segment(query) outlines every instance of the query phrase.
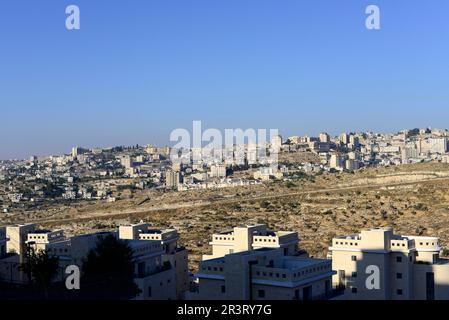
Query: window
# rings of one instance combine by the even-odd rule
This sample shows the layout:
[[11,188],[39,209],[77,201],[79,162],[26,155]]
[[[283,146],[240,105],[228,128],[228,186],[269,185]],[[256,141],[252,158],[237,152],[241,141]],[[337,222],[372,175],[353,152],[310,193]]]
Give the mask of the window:
[[357,294],[357,288],[356,287],[352,287],[351,290],[351,291],[353,294]]
[[221,287],[221,293],[225,293],[226,292],[226,288],[223,284]]
[[396,258],[397,263],[402,263],[402,257],[399,256],[397,257]]
[[397,273],[396,275],[396,279],[402,279],[402,273]]
[[352,272],[352,278],[357,278],[357,272]]
[[397,295],[402,295],[403,294],[403,290],[401,289],[397,289]]
[[258,290],[258,297],[261,298],[265,298],[265,290]]
[[356,256],[352,256],[351,259],[353,261],[357,261],[357,257]]

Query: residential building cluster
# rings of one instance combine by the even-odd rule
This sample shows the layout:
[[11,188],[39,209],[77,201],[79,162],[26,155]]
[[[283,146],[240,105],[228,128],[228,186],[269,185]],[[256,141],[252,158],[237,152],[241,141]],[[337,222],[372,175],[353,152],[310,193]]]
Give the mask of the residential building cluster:
[[358,234],[334,237],[326,259],[312,258],[301,248],[298,232],[288,231],[270,231],[265,224],[248,225],[212,235],[211,254],[202,256],[197,273],[188,274],[188,250],[179,245],[180,238],[176,229],[165,230],[153,229],[142,221],[135,224],[123,225],[114,231],[80,235],[67,238],[62,230],[40,230],[33,224],[14,225],[0,228],[0,280],[18,284],[27,282],[27,276],[20,267],[25,261],[30,248],[47,252],[59,261],[61,272],[55,277],[55,281],[63,281],[65,276],[63,269],[70,265],[82,266],[89,251],[95,248],[98,240],[111,235],[126,242],[133,251],[134,281],[141,291],[135,299],[148,300],[186,299],[191,300],[325,300],[329,299],[352,300],[449,300],[449,261],[440,257],[442,249],[437,237],[395,235],[392,228],[379,228],[362,231]]
[[125,241],[132,250],[132,260],[134,267],[134,281],[141,292],[135,300],[154,299],[169,300],[167,299],[184,299],[189,286],[188,269],[188,253],[186,249],[178,245],[179,235],[175,229],[162,230],[149,228],[148,224],[140,223],[120,226],[118,231],[84,234],[68,238],[64,234],[63,230],[51,230],[39,229],[33,224],[28,224],[9,226],[5,228],[0,228],[0,248],[3,248],[0,257],[0,280],[17,284],[26,284],[29,280],[28,276],[21,267],[26,262],[27,256],[32,248],[35,252],[46,251],[50,256],[58,258],[59,264],[58,273],[53,281],[62,281],[66,276],[64,270],[70,265],[76,265],[82,270],[83,264],[89,252],[96,248],[97,242],[108,235]]

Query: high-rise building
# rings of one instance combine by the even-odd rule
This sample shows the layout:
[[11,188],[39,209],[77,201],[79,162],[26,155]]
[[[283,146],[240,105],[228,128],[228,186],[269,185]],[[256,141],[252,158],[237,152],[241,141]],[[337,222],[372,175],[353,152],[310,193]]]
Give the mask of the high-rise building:
[[345,169],[349,171],[359,170],[359,162],[356,160],[351,159],[347,159],[345,162]]
[[349,135],[347,133],[343,133],[341,134],[339,139],[342,144],[347,145],[349,142]]
[[83,148],[76,146],[74,147],[72,147],[72,151],[71,153],[73,158],[76,158],[77,156],[82,154],[86,152],[87,150]]
[[355,147],[357,147],[359,144],[359,138],[356,136],[352,134],[349,137],[349,144],[350,144]]
[[212,178],[225,178],[226,176],[226,165],[224,164],[215,164],[210,166],[209,177]]
[[438,138],[431,138],[429,139],[430,147],[430,151],[433,153],[445,154],[448,150],[448,139],[445,137],[442,137]]
[[341,155],[337,154],[333,153],[335,154],[331,154],[330,163],[330,168],[336,169],[343,168],[344,159]]
[[329,134],[325,133],[320,133],[319,138],[321,143],[328,143],[330,142],[330,138]]
[[133,167],[134,166],[134,162],[132,158],[128,155],[121,158],[120,157],[120,162],[122,166],[126,169],[129,169]]
[[31,155],[29,161],[31,165],[36,165],[38,161],[38,160],[37,156],[33,155],[32,157]]
[[165,179],[165,186],[168,188],[177,188],[180,183],[180,172],[171,170],[167,170],[166,172]]

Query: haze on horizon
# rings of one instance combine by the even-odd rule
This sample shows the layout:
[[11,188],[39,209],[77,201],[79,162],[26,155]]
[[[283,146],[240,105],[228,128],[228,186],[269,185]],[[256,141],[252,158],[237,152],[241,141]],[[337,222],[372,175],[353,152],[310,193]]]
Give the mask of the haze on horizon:
[[[345,131],[395,132],[407,128],[425,127],[446,128],[449,115],[449,2],[445,0],[423,1],[374,1],[381,9],[381,31],[370,31],[365,28],[365,9],[372,1],[330,2],[323,0],[286,0],[281,3],[273,0],[187,1],[136,1],[131,5],[125,1],[44,1],[19,0],[0,4],[0,38],[2,42],[0,53],[0,108],[2,121],[0,127],[0,159],[26,158],[32,155],[69,154],[71,146],[102,147],[122,145],[169,144],[170,131],[177,128],[191,129],[193,120],[201,120],[205,128],[277,128],[283,136],[308,134],[315,135],[322,131],[335,135]],[[81,30],[69,31],[65,29],[65,7],[73,2],[81,8]]]

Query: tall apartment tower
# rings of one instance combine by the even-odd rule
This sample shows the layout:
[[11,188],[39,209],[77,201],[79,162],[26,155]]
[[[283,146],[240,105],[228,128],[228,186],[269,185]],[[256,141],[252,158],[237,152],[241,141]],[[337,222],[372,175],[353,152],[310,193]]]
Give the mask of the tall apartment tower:
[[330,162],[330,167],[335,169],[339,168],[343,168],[344,164],[344,158],[340,155],[335,153],[331,155]]
[[168,188],[177,188],[180,183],[180,172],[171,170],[167,170],[166,173],[166,179],[165,186]]
[[330,142],[330,138],[329,134],[325,133],[320,133],[319,138],[321,143],[328,143]]
[[344,144],[345,145],[347,145],[349,142],[349,135],[346,133],[342,133],[340,136],[340,142]]
[[[361,300],[420,300],[449,299],[449,260],[439,258],[440,247],[438,238],[432,237],[396,236],[391,228],[379,228],[360,232],[360,234],[334,238],[327,257],[332,259],[333,270],[337,272],[333,279],[333,285],[346,287],[344,299]],[[369,284],[377,281],[374,277],[378,277],[377,285],[373,287]]]

